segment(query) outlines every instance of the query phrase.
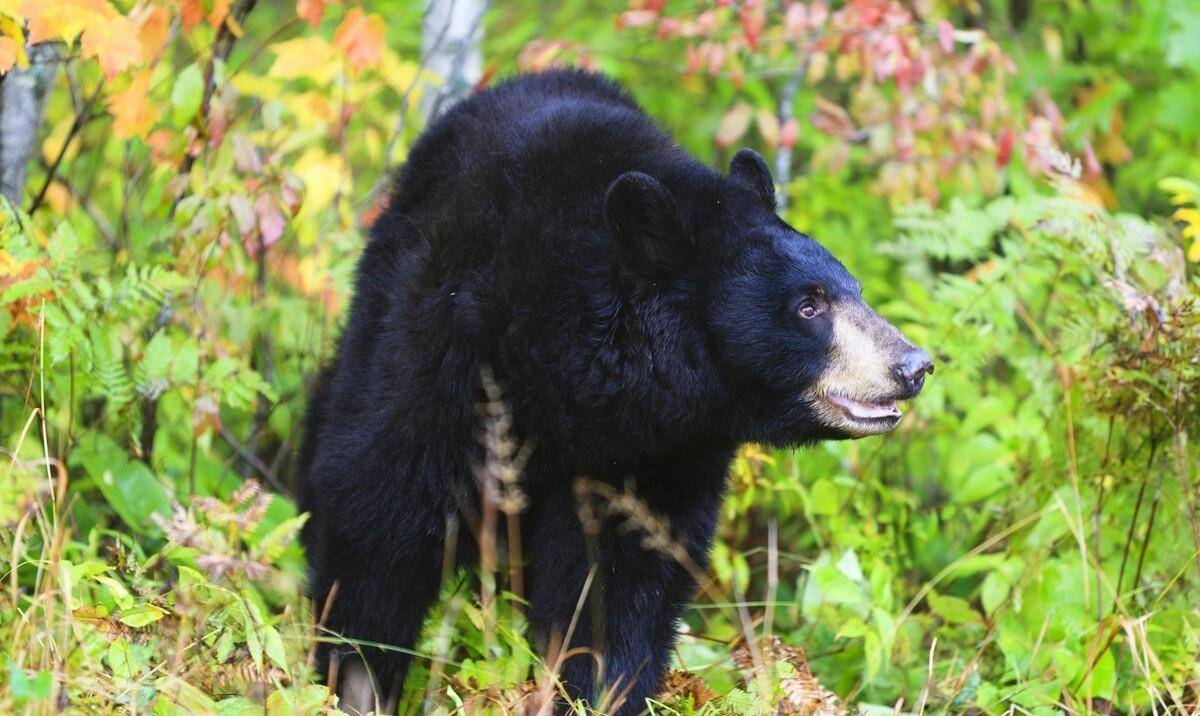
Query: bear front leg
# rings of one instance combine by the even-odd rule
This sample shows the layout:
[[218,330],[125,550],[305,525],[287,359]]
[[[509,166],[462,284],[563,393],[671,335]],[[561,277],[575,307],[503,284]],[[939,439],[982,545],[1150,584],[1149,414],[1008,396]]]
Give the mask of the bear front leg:
[[315,591],[317,615],[324,613],[325,641],[319,645],[317,662],[320,676],[335,683],[341,708],[349,713],[391,712],[411,657],[404,650],[411,650],[420,632],[428,607],[437,596],[441,580],[443,546],[441,538],[424,536],[394,542],[374,549],[366,561],[351,557],[352,551],[345,551],[343,560],[324,564],[319,579],[327,588]]
[[[666,550],[646,545],[647,531],[608,504],[593,504],[591,523],[586,530],[577,516],[561,506],[574,503],[574,497],[548,500],[551,507],[536,516],[530,544],[539,546],[531,561],[530,619],[543,648],[559,646],[558,653],[573,653],[559,664],[559,676],[569,696],[611,709],[616,699],[618,716],[631,716],[644,712],[646,698],[654,696],[668,667],[677,631],[677,620],[696,587],[697,572],[704,570],[724,483],[722,461],[714,479],[693,484],[683,494],[667,489],[672,499],[664,502],[656,492],[666,478],[656,474],[655,491],[647,490],[643,498],[647,509],[666,524],[672,546]],[[576,624],[566,647],[560,647],[573,620]],[[553,666],[556,654],[546,654]],[[607,499],[602,495],[593,495],[591,499]]]

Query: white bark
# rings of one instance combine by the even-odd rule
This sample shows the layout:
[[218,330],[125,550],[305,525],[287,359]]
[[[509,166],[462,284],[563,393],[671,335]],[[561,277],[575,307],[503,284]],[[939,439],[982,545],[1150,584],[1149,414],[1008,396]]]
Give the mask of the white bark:
[[483,34],[483,18],[488,6],[487,0],[425,0],[425,12],[423,22],[423,65],[432,76],[422,100],[422,111],[429,120],[467,94],[480,79],[482,71],[482,57],[480,46]]
[[53,86],[59,62],[57,49],[50,43],[42,43],[28,48],[30,67],[23,69],[14,67],[0,81],[0,193],[13,204],[19,206],[23,195],[28,161],[35,150],[46,99]]

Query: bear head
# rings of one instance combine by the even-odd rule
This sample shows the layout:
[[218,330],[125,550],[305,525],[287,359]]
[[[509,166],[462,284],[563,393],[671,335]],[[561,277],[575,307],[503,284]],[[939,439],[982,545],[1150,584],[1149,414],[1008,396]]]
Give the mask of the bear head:
[[895,403],[917,396],[933,366],[931,358],[864,302],[861,285],[832,254],[812,238],[792,228],[776,215],[773,178],[761,156],[745,148],[732,159],[729,174],[704,183],[691,179],[665,184],[642,172],[625,172],[610,185],[605,206],[609,227],[632,267],[659,286],[685,286],[694,300],[690,309],[673,320],[704,323],[694,334],[706,336],[702,354],[721,387],[712,399],[722,406],[721,418],[731,438],[791,446],[823,439],[856,438],[888,432],[900,422],[901,412]]

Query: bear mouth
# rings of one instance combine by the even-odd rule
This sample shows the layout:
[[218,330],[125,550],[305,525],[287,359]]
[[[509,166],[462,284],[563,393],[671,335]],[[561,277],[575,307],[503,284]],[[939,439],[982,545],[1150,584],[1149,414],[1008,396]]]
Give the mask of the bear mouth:
[[897,406],[895,400],[872,401],[857,399],[844,395],[830,392],[824,395],[826,402],[838,412],[845,422],[844,427],[857,436],[863,436],[883,433],[891,430],[898,424],[902,416],[902,412]]

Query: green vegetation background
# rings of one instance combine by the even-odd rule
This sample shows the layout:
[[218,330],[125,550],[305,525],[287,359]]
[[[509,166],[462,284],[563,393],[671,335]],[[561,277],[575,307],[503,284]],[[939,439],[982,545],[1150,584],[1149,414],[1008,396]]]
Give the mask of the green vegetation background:
[[[1200,709],[1200,453],[1197,449],[1200,331],[1195,248],[1200,234],[1200,6],[1181,0],[1130,4],[1122,0],[921,2],[923,15],[986,31],[1016,62],[1000,96],[1020,122],[1034,97],[1050,97],[1062,111],[1061,146],[1077,156],[1095,148],[1099,172],[1038,172],[1017,151],[1010,165],[976,157],[965,177],[940,179],[934,204],[881,183],[873,147],[839,143],[809,122],[825,100],[852,105],[854,81],[801,82],[791,107],[800,124],[785,218],[822,241],[862,280],[869,301],[939,359],[937,373],[894,435],[791,452],[744,449],[734,467],[707,590],[687,613],[676,663],[704,684],[679,676],[655,713],[807,713],[844,707],[917,713],[1179,712]],[[314,30],[299,22],[291,3],[263,3],[245,16],[226,63],[209,63],[222,32],[204,24],[173,34],[154,68],[109,74],[74,52],[51,95],[22,202],[4,209],[0,263],[0,587],[0,709],[6,712],[263,713],[311,713],[335,706],[310,673],[313,610],[302,600],[303,557],[293,538],[302,521],[290,500],[306,388],[333,345],[384,170],[421,131],[413,82],[421,54],[421,8],[414,3],[372,2],[364,10],[386,20],[386,53],[361,70],[336,69],[328,42],[350,9],[332,4]],[[687,43],[616,23],[624,8],[517,0],[490,9],[482,52],[489,72],[503,77],[540,50],[556,60],[589,62],[618,78],[688,150],[720,167],[735,149],[717,142],[737,105],[774,114],[788,57],[748,51],[745,80],[682,74]],[[546,673],[521,631],[519,602],[500,575],[498,599],[478,601],[468,575],[454,575],[431,621],[401,705],[412,712],[499,712],[528,697]],[[747,631],[800,649],[776,660],[735,656]],[[744,126],[736,144],[756,146],[775,164],[770,124]],[[671,2],[672,11],[693,18],[712,5]],[[136,106],[130,87],[158,107]]]

